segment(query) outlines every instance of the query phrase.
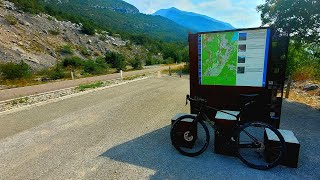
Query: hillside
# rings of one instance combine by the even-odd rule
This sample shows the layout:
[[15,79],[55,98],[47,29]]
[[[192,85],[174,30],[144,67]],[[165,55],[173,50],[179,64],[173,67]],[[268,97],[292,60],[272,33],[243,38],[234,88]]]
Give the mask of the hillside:
[[131,5],[121,0],[39,0],[40,3],[41,1],[48,11],[58,11],[65,14],[69,15],[78,16],[84,19],[91,20],[95,22],[95,24],[111,32],[119,33],[124,36],[127,36],[141,34],[154,38],[166,41],[186,41],[187,37],[188,29],[181,26],[166,18],[139,13],[138,9]]
[[190,12],[188,12],[182,11],[173,7],[173,8],[159,10],[152,15],[158,16],[156,15],[167,18],[186,28],[191,29],[195,32],[201,32],[212,31],[223,30],[234,29],[234,27],[228,23],[217,20],[210,17]]
[[106,52],[113,51],[123,54],[128,58],[132,58],[138,54],[146,54],[147,51],[142,47],[134,45],[130,45],[130,48],[127,47],[128,41],[123,40],[119,37],[114,37],[103,31],[94,35],[89,36],[81,32],[82,26],[81,24],[76,24],[69,21],[59,21],[56,18],[46,14],[41,14],[35,15],[18,10],[13,4],[7,1],[3,1],[3,3],[0,7],[0,63],[13,62],[17,63],[21,61],[24,61],[34,69],[41,69],[55,66],[57,62],[70,55],[63,52],[65,51],[72,51],[73,56],[77,56],[83,59],[94,59],[105,54]]

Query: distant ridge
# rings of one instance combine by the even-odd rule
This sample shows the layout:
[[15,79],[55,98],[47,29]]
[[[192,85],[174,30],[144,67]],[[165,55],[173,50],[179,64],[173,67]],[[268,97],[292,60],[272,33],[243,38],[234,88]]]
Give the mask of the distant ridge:
[[[176,41],[177,42],[186,42],[189,29],[186,28],[166,18],[159,16],[154,16],[141,13],[139,11],[136,7],[122,0],[38,0],[44,7],[72,16],[76,16],[82,19],[86,19],[87,21],[91,21],[107,31],[114,32],[122,35],[122,37],[135,35],[138,36],[144,36],[168,42]],[[28,0],[19,0],[22,1],[30,1]]]
[[171,7],[173,8],[159,10],[152,15],[158,15],[169,19],[184,27],[188,29],[192,29],[195,32],[216,31],[220,30],[224,30],[235,29],[231,24],[221,21],[215,19],[207,16],[195,13],[190,12],[182,11],[174,7]]

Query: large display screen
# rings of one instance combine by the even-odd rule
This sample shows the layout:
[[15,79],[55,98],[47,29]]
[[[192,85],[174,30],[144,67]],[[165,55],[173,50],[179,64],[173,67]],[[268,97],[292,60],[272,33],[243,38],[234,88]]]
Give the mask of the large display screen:
[[266,78],[268,59],[270,35],[270,29],[255,29],[253,30],[247,30],[224,32],[209,33],[199,34],[198,39],[198,50],[199,84],[204,85],[238,86],[266,87]]

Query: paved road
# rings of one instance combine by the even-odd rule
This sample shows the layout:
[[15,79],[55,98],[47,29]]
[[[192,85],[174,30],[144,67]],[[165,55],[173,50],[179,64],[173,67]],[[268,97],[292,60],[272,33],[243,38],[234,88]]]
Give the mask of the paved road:
[[[120,73],[114,73],[116,74],[111,74],[99,76],[70,80],[61,81],[50,83],[32,86],[0,90],[0,101],[3,101],[19,97],[31,95],[35,94],[48,92],[66,88],[74,87],[79,85],[82,84],[90,83],[98,81],[103,81],[120,78]],[[131,76],[148,73],[155,72],[168,69],[169,67],[170,66],[152,66],[142,70],[125,72],[123,73],[123,77]],[[183,66],[183,64],[180,64],[176,65],[172,65],[171,67],[178,67]]]
[[[0,131],[11,128],[15,133],[10,132],[2,133],[0,143],[0,179],[268,179],[315,179],[320,177],[319,159],[320,141],[318,130],[320,126],[320,112],[296,103],[285,102],[282,127],[294,130],[302,145],[299,169],[293,169],[280,166],[269,171],[260,171],[248,168],[236,158],[218,155],[212,152],[212,144],[204,154],[195,158],[191,158],[180,155],[171,145],[169,139],[170,119],[176,112],[187,112],[188,108],[184,106],[185,96],[188,92],[188,80],[171,77],[153,78],[108,89],[21,111],[10,114],[0,115]],[[19,127],[30,126],[24,130]]]

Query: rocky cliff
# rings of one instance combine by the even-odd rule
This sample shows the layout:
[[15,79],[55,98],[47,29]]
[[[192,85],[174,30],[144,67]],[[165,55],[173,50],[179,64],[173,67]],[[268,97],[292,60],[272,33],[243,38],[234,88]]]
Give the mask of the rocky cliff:
[[108,32],[101,32],[91,36],[81,33],[82,24],[75,24],[70,22],[60,21],[53,17],[45,14],[34,15],[29,13],[26,13],[16,8],[14,4],[8,1],[0,1],[0,63],[9,62],[17,62],[24,61],[30,65],[33,69],[39,69],[53,66],[67,55],[60,50],[66,46],[71,47],[74,55],[87,59],[102,55],[109,51],[119,51],[123,52],[129,56],[135,53],[141,53],[140,47],[135,46],[129,50],[125,46],[128,42],[121,39],[119,36],[115,37],[110,36]]

